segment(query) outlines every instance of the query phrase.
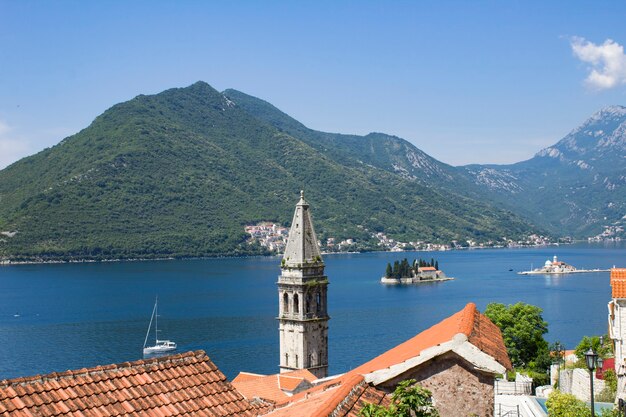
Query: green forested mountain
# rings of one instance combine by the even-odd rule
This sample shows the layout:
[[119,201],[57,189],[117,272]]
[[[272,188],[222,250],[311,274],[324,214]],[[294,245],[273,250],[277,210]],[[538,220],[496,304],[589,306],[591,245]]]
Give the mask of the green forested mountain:
[[306,127],[266,102],[235,90],[226,90],[225,94],[252,115],[305,142],[342,164],[355,166],[366,164],[379,168],[425,186],[447,191],[496,205],[512,211],[557,236],[572,236],[580,238],[596,235],[609,226],[616,236],[626,237],[623,232],[626,212],[626,108],[622,106],[610,106],[598,112],[556,144],[539,152],[533,159],[510,165],[472,165],[464,167],[453,167],[436,160],[403,139],[379,133],[372,133],[366,136],[344,135],[316,131]]
[[343,165],[358,166],[365,164],[396,174],[405,179],[418,182],[423,186],[442,188],[451,191],[471,194],[476,188],[458,169],[433,158],[403,139],[382,133],[371,133],[364,136],[330,133],[317,131],[308,128],[267,102],[233,89],[228,89],[223,93],[250,114],[284,132],[303,141]]
[[[285,128],[277,127],[253,115],[234,99],[218,92],[205,83],[199,82],[187,88],[172,89],[152,96],[141,96],[114,106],[96,118],[90,126],[53,147],[15,163],[0,172],[0,232],[18,232],[0,234],[0,257],[16,259],[39,258],[114,258],[229,255],[258,253],[261,249],[245,243],[244,225],[266,220],[288,224],[300,189],[304,189],[311,204],[319,237],[355,238],[366,245],[371,232],[383,231],[398,239],[448,242],[454,239],[497,240],[504,236],[515,238],[532,231],[532,227],[513,214],[457,194],[433,187],[378,166],[374,159],[355,163],[348,144],[342,152],[326,149],[322,138],[296,137]],[[364,145],[354,136],[355,146],[377,146],[380,140],[373,136]]]

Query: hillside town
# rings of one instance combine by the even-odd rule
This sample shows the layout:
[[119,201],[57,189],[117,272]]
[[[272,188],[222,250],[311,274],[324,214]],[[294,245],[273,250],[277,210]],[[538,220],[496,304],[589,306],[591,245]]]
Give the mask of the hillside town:
[[[383,232],[373,233],[361,227],[365,232],[369,233],[374,246],[367,242],[362,242],[355,238],[338,239],[334,237],[329,237],[322,241],[317,242],[323,253],[355,252],[365,250],[378,250],[396,252],[419,250],[420,251],[443,251],[457,249],[471,249],[505,247],[523,247],[542,246],[554,244],[553,240],[546,236],[532,234],[521,240],[515,240],[504,238],[499,242],[490,241],[484,242],[478,242],[474,240],[458,241],[454,240],[448,244],[417,241],[402,242],[388,236]],[[274,222],[262,222],[245,226],[244,230],[249,236],[249,243],[257,243],[271,252],[278,254],[283,253],[287,242],[288,228]]]

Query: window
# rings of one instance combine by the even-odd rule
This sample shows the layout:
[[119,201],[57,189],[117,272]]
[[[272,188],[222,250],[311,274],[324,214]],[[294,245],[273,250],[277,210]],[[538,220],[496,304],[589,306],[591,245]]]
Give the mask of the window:
[[294,304],[293,308],[294,314],[298,314],[299,312],[299,299],[298,294],[294,294]]
[[305,311],[307,314],[310,313],[310,306],[312,299],[311,295],[309,294],[306,295]]
[[321,295],[318,291],[316,294],[316,310],[318,313],[321,312],[322,307],[321,306]]
[[289,357],[288,353],[285,353],[285,366],[289,366]]
[[287,293],[285,292],[283,295],[283,314],[288,314],[289,312],[289,298]]
[[295,367],[298,368],[298,355],[295,355]]

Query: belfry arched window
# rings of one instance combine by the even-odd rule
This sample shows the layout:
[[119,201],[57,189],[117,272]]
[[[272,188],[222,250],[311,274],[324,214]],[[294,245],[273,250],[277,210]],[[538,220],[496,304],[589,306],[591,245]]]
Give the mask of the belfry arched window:
[[299,312],[299,299],[298,294],[294,294],[294,304],[293,308],[294,314],[298,314]]
[[289,312],[289,298],[287,293],[285,292],[283,295],[283,312],[284,314],[288,314]]
[[322,307],[321,304],[321,296],[320,292],[317,292],[316,295],[316,310],[318,313],[321,312]]
[[312,299],[311,294],[307,294],[306,296],[305,307],[305,313],[307,313],[307,314],[311,312],[310,309],[310,307]]

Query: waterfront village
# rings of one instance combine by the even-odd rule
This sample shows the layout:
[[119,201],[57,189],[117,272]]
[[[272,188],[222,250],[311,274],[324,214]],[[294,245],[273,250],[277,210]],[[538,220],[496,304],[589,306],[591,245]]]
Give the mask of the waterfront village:
[[[548,237],[535,234],[529,235],[525,240],[514,240],[503,238],[502,243],[490,242],[477,242],[473,240],[461,241],[453,241],[448,244],[434,243],[419,241],[401,242],[389,237],[383,232],[374,233],[364,229],[376,243],[377,250],[397,252],[414,250],[427,251],[441,251],[464,248],[511,247],[540,246],[552,244],[554,242]],[[276,223],[270,222],[261,222],[256,224],[245,226],[245,232],[250,235],[249,243],[256,242],[269,251],[278,254],[283,253],[286,245],[289,229]],[[344,252],[352,252],[357,251],[363,246],[356,239],[348,238],[340,240],[329,236],[325,241],[317,241],[323,253]]]
[[[329,324],[328,297],[330,277],[325,275],[325,265],[313,226],[308,204],[302,195],[296,206],[291,227],[286,233],[276,229],[271,232],[286,237],[277,286],[278,308],[277,312],[279,353],[276,373],[264,375],[243,370],[230,382],[205,352],[200,350],[121,363],[48,374],[0,380],[0,417],[67,416],[80,417],[137,416],[159,417],[166,416],[368,417],[470,417],[546,417],[544,403],[568,412],[551,415],[587,417],[590,408],[578,399],[593,401],[593,392],[604,393],[613,384],[608,396],[611,415],[616,416],[612,402],[626,396],[626,268],[611,269],[612,298],[608,302],[609,341],[588,345],[589,371],[575,366],[562,366],[562,358],[580,362],[582,358],[559,348],[544,352],[552,363],[549,378],[540,385],[531,376],[516,372],[513,365],[521,363],[519,351],[511,350],[503,336],[504,329],[488,316],[489,305],[483,313],[471,301],[455,313],[398,345],[339,374],[329,375]],[[438,269],[438,261],[417,261],[417,267]],[[512,306],[533,312],[533,307],[519,304]],[[606,358],[601,364],[596,351]]]

